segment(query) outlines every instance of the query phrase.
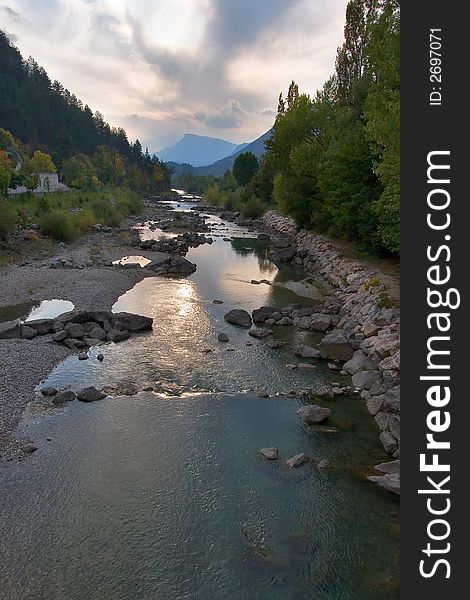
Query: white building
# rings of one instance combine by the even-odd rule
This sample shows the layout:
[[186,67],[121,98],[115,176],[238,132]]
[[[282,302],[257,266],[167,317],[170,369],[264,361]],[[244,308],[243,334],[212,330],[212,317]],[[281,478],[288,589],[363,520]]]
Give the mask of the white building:
[[[59,174],[50,172],[50,173],[45,172],[43,173],[39,173],[39,186],[32,191],[33,194],[39,194],[63,192],[71,190],[67,186],[59,182],[58,175]],[[25,186],[18,186],[15,188],[9,188],[6,192],[10,195],[17,195],[29,192]]]

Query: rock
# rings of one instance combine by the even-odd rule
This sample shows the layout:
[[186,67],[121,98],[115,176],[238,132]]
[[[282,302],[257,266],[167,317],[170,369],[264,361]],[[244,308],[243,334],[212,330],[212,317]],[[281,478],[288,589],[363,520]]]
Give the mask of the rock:
[[106,394],[92,386],[80,390],[77,394],[77,399],[84,402],[94,402],[102,399],[106,397]]
[[330,370],[337,371],[341,369],[341,367],[337,364],[329,361],[327,365]]
[[396,494],[400,494],[400,478],[399,473],[391,473],[381,476],[369,476],[367,479],[377,484],[387,490]]
[[28,321],[25,323],[28,327],[32,328],[36,331],[37,335],[44,335],[50,333],[53,329],[53,323],[54,323],[52,319],[37,319],[39,320]]
[[341,332],[337,330],[325,336],[321,341],[319,345],[320,356],[325,359],[335,359],[343,361],[347,361],[351,359],[354,353],[354,350],[349,342]]
[[291,326],[293,323],[292,319],[288,317],[283,317],[277,321],[276,324],[279,326]]
[[105,341],[106,339],[106,332],[98,325],[97,325],[92,328],[88,334],[88,338],[96,339],[101,341]]
[[30,443],[23,446],[22,449],[25,453],[32,453],[38,450],[38,446],[34,444]]
[[261,398],[269,398],[269,394],[265,391],[261,391],[263,390],[257,392],[257,396]]
[[384,473],[399,473],[400,471],[400,460],[394,460],[396,461],[391,461],[379,464],[374,467],[375,469]]
[[226,313],[224,317],[225,321],[232,324],[245,327],[250,327],[252,323],[252,319],[250,315],[247,311],[240,309],[234,309]]
[[272,447],[268,448],[263,448],[259,450],[259,453],[267,459],[270,460],[277,460],[278,458],[278,449],[275,447]]
[[76,395],[73,391],[69,390],[58,393],[53,399],[52,402],[57,405],[58,405],[73,401],[75,400],[77,396]]
[[52,335],[52,339],[57,342],[62,342],[67,338],[69,334],[64,330],[62,330],[57,332]]
[[272,318],[272,315],[279,312],[279,309],[269,306],[262,306],[261,308],[255,309],[252,313],[252,318],[254,323],[263,323],[267,320]]
[[63,344],[70,349],[74,351],[82,348],[85,347],[85,343],[80,340],[72,339],[68,338],[63,341]]
[[111,320],[111,324],[114,329],[125,331],[132,333],[147,331],[152,329],[153,319],[145,316],[124,312],[112,314]]
[[129,332],[124,330],[112,329],[107,335],[107,340],[110,341],[117,343],[124,341],[130,338],[131,337]]
[[9,321],[5,322],[0,322],[0,339],[13,339],[21,337],[20,325],[18,321]]
[[83,360],[88,360],[89,358],[88,353],[84,352],[83,352],[78,355],[78,360],[82,361]]
[[104,359],[104,355],[101,353],[99,353],[96,358],[97,358],[98,361],[102,362]]
[[320,351],[312,347],[305,345],[301,345],[303,346],[298,346],[294,349],[294,353],[296,356],[300,356],[303,358],[320,358]]
[[252,329],[247,333],[252,337],[253,337],[257,339],[262,339],[271,335],[274,334],[274,331],[269,329]]
[[297,413],[301,420],[308,424],[314,424],[321,423],[330,417],[332,413],[330,409],[316,405],[305,405],[298,409]]
[[398,446],[397,440],[393,436],[389,431],[384,431],[378,436],[384,448],[386,453],[393,455],[396,450],[397,450]]
[[[266,346],[270,347],[272,349],[277,349],[282,347],[286,345],[286,342],[277,340],[270,340],[266,341]],[[247,345],[249,344],[248,342]]]
[[315,366],[309,363],[298,363],[297,368],[305,370],[315,370],[316,368]]
[[300,453],[290,458],[285,461],[287,466],[290,468],[296,468],[304,464],[309,461],[309,457],[303,453]]
[[370,413],[374,415],[380,412],[392,412],[398,414],[400,413],[400,386],[391,389],[379,396],[375,396],[367,401],[367,405]]
[[221,300],[216,299],[212,300],[212,304],[221,304],[225,303]]
[[85,337],[83,339],[84,344],[89,348],[95,346],[100,345],[102,344],[102,340],[93,338]]
[[221,342],[229,342],[229,338],[227,334],[225,333],[219,333],[218,336],[218,341]]
[[272,252],[271,255],[271,260],[274,262],[278,261],[279,262],[288,262],[292,260],[296,255],[296,249],[288,247],[289,248],[282,248]]
[[54,396],[58,394],[58,390],[56,388],[52,387],[45,387],[40,390],[42,395],[48,397]]
[[369,390],[375,383],[381,379],[381,374],[377,371],[362,371],[353,375],[352,380],[353,386],[362,390]]
[[256,285],[260,285],[260,281],[258,280],[254,280],[254,279],[250,281],[250,283]]
[[82,338],[85,334],[85,332],[84,328],[81,324],[72,322],[70,322],[65,325],[65,330],[69,337],[74,339],[78,339]]
[[348,361],[344,364],[343,368],[351,375],[353,375],[361,371],[369,371],[375,369],[377,365],[377,362],[368,357],[361,349],[357,349],[354,353],[353,357]]
[[331,468],[333,466],[331,462],[327,459],[321,459],[317,464],[316,466],[317,470],[322,471],[324,471]]
[[257,236],[258,241],[259,240],[263,240],[268,241],[270,240],[270,238],[269,234],[265,233],[259,233]]
[[32,339],[37,336],[37,334],[36,330],[26,325],[22,325],[21,328],[21,337],[28,340]]
[[311,317],[309,324],[309,329],[313,331],[324,332],[331,326],[332,322],[331,316],[327,314],[318,314]]
[[382,371],[395,370],[400,371],[400,349],[396,353],[391,356],[385,358],[379,363],[378,368]]

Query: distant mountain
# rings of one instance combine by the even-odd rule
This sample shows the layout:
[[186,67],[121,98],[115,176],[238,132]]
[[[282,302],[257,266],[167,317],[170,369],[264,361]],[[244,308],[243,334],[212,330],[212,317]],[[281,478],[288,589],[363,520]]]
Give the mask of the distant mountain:
[[236,157],[245,152],[251,152],[259,158],[265,154],[265,141],[269,139],[272,134],[272,130],[269,130],[254,141],[247,145],[241,144],[242,147],[230,155],[217,161],[212,164],[205,166],[201,166],[193,170],[195,175],[207,175],[222,176],[226,171],[231,169],[236,158]]
[[246,146],[246,144],[237,145],[221,139],[202,136],[194,134],[185,134],[182,139],[172,146],[161,150],[155,153],[158,158],[165,162],[173,162],[181,164],[188,163],[195,167],[197,167],[211,164],[238,151],[242,147]]

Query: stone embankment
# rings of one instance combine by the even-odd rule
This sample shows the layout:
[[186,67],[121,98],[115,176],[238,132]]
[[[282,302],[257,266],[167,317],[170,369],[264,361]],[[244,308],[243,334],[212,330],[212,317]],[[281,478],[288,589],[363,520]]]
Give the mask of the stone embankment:
[[[352,383],[366,401],[368,409],[380,429],[380,440],[386,452],[395,459],[392,469],[378,469],[383,475],[371,477],[373,481],[393,491],[399,491],[400,424],[400,313],[389,287],[390,278],[383,275],[379,270],[359,261],[345,256],[326,238],[305,230],[298,231],[293,220],[270,210],[263,218],[265,225],[284,236],[289,242],[281,256],[273,255],[273,260],[283,260],[303,267],[306,272],[318,278],[328,291],[329,295],[337,299],[339,306],[338,315],[306,315],[300,325],[304,328],[318,330],[325,325],[325,335],[319,345],[318,350],[322,358],[341,363],[343,370],[352,376]],[[311,318],[314,322],[307,322]]]

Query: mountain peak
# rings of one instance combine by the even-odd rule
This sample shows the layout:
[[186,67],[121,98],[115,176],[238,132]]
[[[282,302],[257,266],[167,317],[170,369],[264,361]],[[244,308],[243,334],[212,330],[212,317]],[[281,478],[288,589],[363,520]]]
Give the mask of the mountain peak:
[[163,149],[155,153],[158,158],[165,162],[188,163],[195,167],[200,166],[208,165],[230,155],[238,150],[240,145],[232,143],[222,139],[199,135],[191,133],[186,133],[177,143],[172,146]]

